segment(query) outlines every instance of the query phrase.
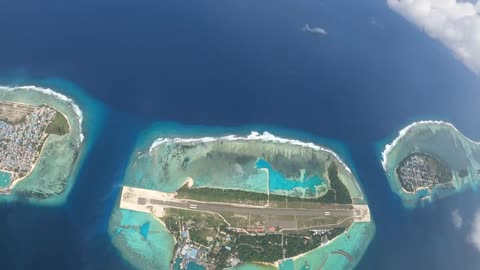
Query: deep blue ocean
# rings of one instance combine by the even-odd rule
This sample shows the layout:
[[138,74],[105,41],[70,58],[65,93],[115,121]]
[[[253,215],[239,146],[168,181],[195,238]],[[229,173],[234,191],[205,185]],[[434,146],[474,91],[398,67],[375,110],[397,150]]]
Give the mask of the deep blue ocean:
[[[267,125],[303,131],[315,136],[338,139],[350,149],[350,161],[367,195],[376,225],[376,236],[357,269],[480,269],[480,254],[466,241],[473,215],[480,206],[480,193],[467,192],[412,211],[404,209],[399,199],[391,192],[380,164],[380,149],[405,125],[414,120],[433,119],[451,121],[468,137],[480,141],[480,79],[463,66],[443,45],[431,39],[390,9],[383,0],[266,1],[200,1],[196,0],[176,1],[151,0],[81,1],[46,0],[42,1],[0,0],[0,77],[2,81],[27,83],[42,79],[61,78],[77,85],[107,108],[106,120],[87,158],[67,203],[61,207],[45,208],[19,203],[0,205],[0,269],[131,269],[116,252],[107,233],[108,219],[116,200],[125,168],[140,132],[156,121],[165,120],[197,125],[232,126]],[[466,224],[462,230],[455,230],[451,220],[451,211],[459,208]],[[329,32],[325,37],[300,30],[306,24],[323,27]]]

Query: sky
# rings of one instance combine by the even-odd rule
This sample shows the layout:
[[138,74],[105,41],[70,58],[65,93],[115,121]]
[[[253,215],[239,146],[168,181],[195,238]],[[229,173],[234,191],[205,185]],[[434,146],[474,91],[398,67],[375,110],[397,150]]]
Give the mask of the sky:
[[452,0],[387,0],[389,7],[403,16],[409,21],[417,26],[431,37],[441,42],[453,52],[457,58],[478,75],[480,71],[480,1],[476,0],[471,1],[465,0],[460,1]]

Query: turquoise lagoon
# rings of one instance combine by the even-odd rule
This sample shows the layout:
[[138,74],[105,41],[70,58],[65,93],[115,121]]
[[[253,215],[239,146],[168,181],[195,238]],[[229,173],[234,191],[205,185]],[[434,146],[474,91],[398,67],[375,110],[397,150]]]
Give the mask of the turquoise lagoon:
[[0,171],[0,187],[6,187],[10,184],[11,174],[6,172]]
[[[124,176],[123,185],[172,192],[176,191],[183,183],[183,179],[160,184],[155,179],[159,169],[152,166],[150,162],[137,162],[139,158],[145,158],[153,142],[159,138],[196,138],[212,136],[217,137],[233,134],[240,136],[248,135],[253,131],[266,131],[283,138],[295,138],[299,140],[325,146],[337,153],[349,167],[355,176],[355,171],[346,148],[342,143],[328,139],[320,139],[305,133],[273,127],[263,126],[252,126],[236,128],[193,126],[189,127],[177,123],[166,122],[155,124],[140,135]],[[109,222],[109,233],[114,245],[125,260],[138,269],[169,269],[169,265],[173,258],[175,241],[164,225],[148,214],[120,209],[118,200]],[[320,247],[294,259],[289,259],[281,263],[278,268],[287,270],[305,269],[305,261],[314,267],[323,262],[327,269],[352,269],[362,257],[375,233],[375,226],[373,221],[368,223],[356,223],[349,228],[348,232],[341,235],[330,241],[329,245]],[[280,193],[294,189],[312,190],[324,184],[324,180],[317,177],[303,179],[303,181],[292,181],[274,173],[273,178],[279,182],[271,185],[271,191]],[[248,270],[264,270],[277,268],[271,265],[257,264],[244,264],[234,268]],[[343,256],[330,253],[340,249],[352,255],[353,261],[345,260]],[[261,192],[265,192],[265,182],[252,180],[262,183],[248,187]],[[207,181],[197,178],[194,186],[201,187],[209,186]],[[268,163],[258,159],[257,167],[269,167]],[[148,233],[145,234],[145,227],[148,222],[149,226]],[[188,266],[188,270],[197,269],[197,266]],[[265,175],[257,175],[259,179],[264,180]],[[362,203],[366,203],[365,198]]]
[[[54,78],[36,80],[23,77],[19,77],[12,79],[0,79],[0,99],[9,101],[20,102],[36,105],[49,104],[66,115],[71,123],[71,131],[68,137],[62,136],[49,136],[35,168],[31,174],[15,186],[12,193],[8,195],[0,195],[0,201],[11,202],[19,199],[26,200],[32,203],[44,205],[58,205],[64,203],[73,187],[79,171],[105,119],[105,110],[103,105],[86,95],[80,87],[66,80]],[[45,199],[30,197],[22,195],[31,191],[40,192],[44,194],[51,194],[51,196]],[[78,152],[68,152],[70,144],[80,144]],[[49,180],[55,177],[63,179],[62,183],[53,183]],[[75,104],[80,110],[76,109]]]
[[[206,268],[201,265],[194,263],[196,262],[190,261],[187,265],[187,269],[190,270],[203,270]],[[178,258],[177,258],[173,267],[173,270],[180,270],[182,269],[181,266],[182,259]]]
[[[124,259],[136,268],[149,270],[168,269],[173,255],[172,252],[175,245],[175,241],[168,231],[165,226],[156,220],[149,214],[115,208],[110,219],[110,233],[113,243],[117,248]],[[149,224],[147,231],[144,224]]]
[[[301,193],[301,197],[318,197],[317,190],[321,187],[325,187],[325,192],[327,189],[327,185],[325,180],[321,179],[316,175],[310,178],[305,178],[304,174],[298,179],[291,179],[287,178],[283,175],[277,171],[273,170],[270,164],[266,161],[262,159],[259,159],[256,164],[256,168],[265,168],[269,170],[269,192],[276,194],[284,194],[291,193],[294,191],[299,191],[295,194]],[[308,172],[304,172],[305,175]]]

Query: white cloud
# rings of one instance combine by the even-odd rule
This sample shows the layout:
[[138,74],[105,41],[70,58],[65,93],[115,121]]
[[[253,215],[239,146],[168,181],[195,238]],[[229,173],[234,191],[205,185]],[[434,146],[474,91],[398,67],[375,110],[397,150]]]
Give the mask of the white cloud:
[[480,0],[468,1],[458,0],[387,0],[389,7],[394,10],[415,24],[433,38],[439,40],[454,52],[457,58],[458,58],[475,73],[480,74]]
[[452,222],[454,226],[457,230],[462,228],[463,224],[463,219],[458,209],[457,209],[453,211],[452,211],[451,215],[452,219]]
[[472,226],[472,230],[467,237],[467,241],[471,243],[479,252],[480,250],[480,210],[477,210],[477,212],[475,215],[474,220]]
[[305,24],[302,28],[302,32],[303,31],[309,32],[322,35],[326,35],[329,33],[326,30],[320,27],[310,27],[309,24]]

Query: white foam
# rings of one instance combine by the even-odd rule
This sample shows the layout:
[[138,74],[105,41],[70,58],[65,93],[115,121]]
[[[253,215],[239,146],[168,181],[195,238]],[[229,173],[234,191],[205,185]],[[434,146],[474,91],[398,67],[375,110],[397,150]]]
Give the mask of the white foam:
[[448,122],[443,121],[425,120],[426,121],[421,121],[415,122],[407,126],[401,130],[399,132],[399,136],[395,138],[391,144],[386,144],[384,151],[382,153],[382,165],[385,171],[387,171],[388,157],[389,154],[402,138],[413,128],[421,125],[426,124],[444,125],[452,129],[460,134],[467,140],[471,143],[476,144],[480,144],[480,142],[476,142],[464,136],[463,135],[454,125]]
[[53,90],[49,88],[44,88],[36,86],[31,85],[27,85],[25,86],[0,86],[0,90],[8,91],[23,90],[31,91],[35,91],[48,95],[52,96],[60,100],[67,102],[72,108],[74,112],[78,117],[79,121],[79,130],[80,134],[79,139],[79,143],[83,142],[84,136],[82,132],[83,113],[80,109],[78,105],[70,98]]
[[167,143],[205,143],[219,141],[235,141],[239,140],[246,141],[260,141],[289,144],[313,149],[317,151],[322,151],[327,152],[333,155],[343,166],[350,174],[352,174],[351,170],[337,154],[331,150],[314,144],[310,142],[304,142],[297,140],[278,137],[268,132],[263,132],[261,135],[259,132],[253,131],[248,136],[244,137],[234,135],[230,135],[219,137],[186,138],[159,138],[154,141],[150,147],[149,152],[152,152],[152,150],[162,144]]

